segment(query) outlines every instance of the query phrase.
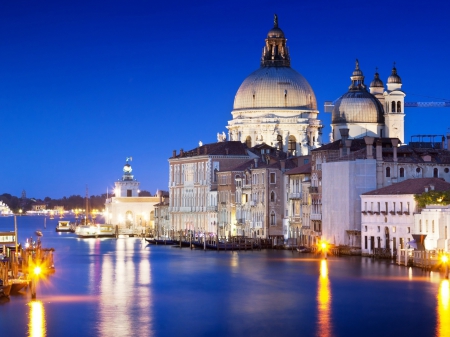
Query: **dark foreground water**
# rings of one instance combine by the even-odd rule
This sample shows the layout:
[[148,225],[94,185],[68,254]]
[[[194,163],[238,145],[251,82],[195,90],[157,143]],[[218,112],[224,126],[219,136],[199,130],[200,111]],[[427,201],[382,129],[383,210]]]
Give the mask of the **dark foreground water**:
[[[54,231],[57,220],[49,221],[45,230],[43,217],[18,217],[19,236],[21,243],[37,229],[44,231],[43,247],[55,247],[56,273],[38,283],[37,301],[31,301],[29,293],[11,297],[9,301],[0,302],[0,336],[326,336],[450,336],[450,303],[449,284],[437,273],[427,273],[420,270],[397,266],[385,261],[375,261],[368,258],[330,258],[326,261],[317,257],[284,251],[224,252],[179,249],[168,246],[147,246],[144,240],[132,238],[112,239],[77,239],[74,234],[58,233]],[[0,218],[0,230],[14,230],[13,218]]]

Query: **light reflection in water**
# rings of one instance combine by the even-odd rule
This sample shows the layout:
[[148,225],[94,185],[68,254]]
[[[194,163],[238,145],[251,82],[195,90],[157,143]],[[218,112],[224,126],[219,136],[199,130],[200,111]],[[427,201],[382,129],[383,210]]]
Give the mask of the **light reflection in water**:
[[46,325],[45,310],[43,305],[41,301],[34,300],[36,301],[32,301],[28,304],[30,308],[29,319],[29,337],[41,337],[46,336]]
[[450,295],[449,282],[450,281],[446,280],[441,281],[437,298],[438,305],[437,308],[437,320],[438,322],[437,327],[437,336],[440,337],[446,336],[450,336]]
[[318,309],[318,323],[317,336],[324,337],[328,337],[332,336],[331,313],[331,294],[328,276],[328,271],[327,260],[321,260],[320,270],[320,274],[318,286],[318,293],[317,297]]
[[[151,336],[152,332],[152,301],[150,288],[151,280],[151,273],[150,260],[145,258],[134,263],[133,256],[134,240],[118,239],[116,247],[116,256],[104,255],[101,267],[100,295],[99,314],[100,318],[99,335],[103,336],[126,335],[133,331],[133,335],[142,336]],[[135,324],[137,318],[140,324]],[[120,320],[116,319],[120,316]]]

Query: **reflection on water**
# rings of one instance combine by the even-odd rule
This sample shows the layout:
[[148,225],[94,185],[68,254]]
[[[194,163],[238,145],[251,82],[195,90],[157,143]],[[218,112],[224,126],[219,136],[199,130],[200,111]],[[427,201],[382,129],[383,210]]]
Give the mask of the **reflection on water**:
[[28,304],[30,309],[29,316],[29,337],[38,337],[46,336],[46,325],[45,310],[43,305],[41,301],[34,300],[36,301],[32,301]]
[[320,274],[318,286],[318,293],[317,297],[318,309],[318,323],[317,336],[324,337],[328,337],[332,336],[331,313],[331,294],[328,276],[328,269],[327,260],[321,260],[320,270]]
[[[151,271],[149,259],[142,259],[137,262],[133,261],[133,255],[129,253],[133,251],[134,240],[117,240],[116,255],[104,255],[101,262],[100,294],[99,315],[99,335],[105,336],[122,335],[126,335],[133,331],[133,334],[140,336],[150,336],[152,332],[151,324],[153,315],[152,310],[151,285]],[[131,300],[138,298],[138,301]],[[98,270],[95,266],[93,270]],[[116,319],[120,316],[120,320]]]
[[450,336],[450,312],[449,303],[450,299],[449,286],[449,282],[450,281],[446,280],[441,281],[437,298],[438,305],[437,308],[437,318],[438,322],[437,327],[437,336],[439,337]]

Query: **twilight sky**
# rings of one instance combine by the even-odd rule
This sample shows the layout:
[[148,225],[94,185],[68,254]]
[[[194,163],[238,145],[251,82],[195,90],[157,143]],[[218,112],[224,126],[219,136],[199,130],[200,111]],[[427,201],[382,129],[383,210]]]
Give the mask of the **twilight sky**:
[[[198,0],[58,1],[15,0],[0,2],[0,131],[3,164],[0,169],[0,193],[19,195],[24,188],[28,197],[43,198],[47,196],[54,198],[76,194],[84,195],[87,184],[91,194],[102,194],[121,176],[126,157],[133,156],[133,172],[144,190],[168,189],[168,159],[174,150],[195,148],[200,140],[204,143],[216,142],[216,132],[222,132],[230,119],[234,96],[242,81],[258,67],[264,40],[273,23],[273,14],[278,13],[280,27],[285,33],[291,56],[291,65],[307,79],[315,92],[324,129],[323,140],[328,143],[330,115],[323,113],[324,100],[334,100],[347,91],[356,57],[369,85],[377,66],[381,78],[385,84],[395,61],[406,95],[405,102],[450,100],[450,20],[450,2],[441,0],[380,1],[290,1]],[[446,134],[450,129],[450,108],[416,109],[406,109],[405,138],[408,142],[412,134]]]

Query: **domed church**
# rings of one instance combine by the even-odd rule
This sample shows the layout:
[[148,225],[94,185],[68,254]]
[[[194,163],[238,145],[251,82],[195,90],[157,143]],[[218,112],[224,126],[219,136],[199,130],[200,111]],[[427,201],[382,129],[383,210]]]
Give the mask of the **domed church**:
[[356,65],[351,77],[351,84],[347,93],[346,93],[336,100],[332,112],[332,117],[330,142],[341,139],[341,133],[340,129],[348,129],[348,136],[351,138],[360,138],[366,136],[379,137],[398,138],[403,144],[404,140],[404,101],[405,93],[401,90],[402,82],[394,63],[392,72],[387,81],[387,90],[384,90],[384,85],[377,71],[375,74],[368,91],[364,82],[364,76],[359,66],[358,60],[356,60]]
[[291,67],[291,62],[284,32],[278,27],[278,17],[274,15],[274,27],[268,32],[262,54],[260,68],[249,75],[242,83],[235,96],[232,114],[233,119],[228,124],[229,141],[242,141],[249,147],[264,143],[278,148],[294,156],[310,154],[308,151],[321,146],[321,132],[322,126],[318,116],[317,104],[314,92],[306,79]]

